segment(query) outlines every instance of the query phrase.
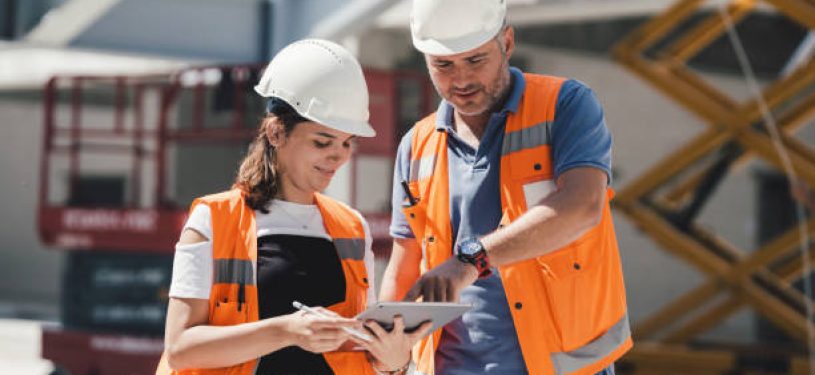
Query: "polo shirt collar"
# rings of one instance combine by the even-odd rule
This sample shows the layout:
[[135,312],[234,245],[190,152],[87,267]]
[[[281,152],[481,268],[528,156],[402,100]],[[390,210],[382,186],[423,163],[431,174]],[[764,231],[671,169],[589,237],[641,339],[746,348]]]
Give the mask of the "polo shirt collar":
[[[521,71],[514,67],[510,67],[510,91],[509,95],[505,101],[502,108],[498,113],[505,114],[508,112],[517,113],[525,88],[525,80]],[[445,131],[452,128],[454,109],[450,103],[442,99],[437,109],[436,124],[436,130]]]

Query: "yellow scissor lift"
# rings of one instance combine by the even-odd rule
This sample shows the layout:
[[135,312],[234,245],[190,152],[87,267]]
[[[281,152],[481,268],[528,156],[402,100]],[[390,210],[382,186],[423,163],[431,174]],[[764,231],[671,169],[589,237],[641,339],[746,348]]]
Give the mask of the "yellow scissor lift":
[[[761,102],[755,98],[739,103],[687,68],[687,62],[727,32],[728,28],[755,11],[759,0],[729,0],[722,12],[709,12],[699,20],[695,18],[708,3],[704,0],[681,0],[631,33],[614,48],[614,57],[636,74],[703,119],[708,128],[651,168],[620,191],[615,200],[616,207],[665,249],[699,269],[708,279],[635,325],[634,333],[637,344],[624,363],[637,374],[739,374],[758,373],[744,366],[745,350],[731,347],[699,344],[701,335],[744,307],[750,307],[800,343],[798,352],[781,354],[790,374],[811,374],[807,354],[808,332],[815,332],[812,321],[807,320],[807,305],[814,302],[791,285],[803,277],[803,258],[796,255],[800,248],[799,230],[794,228],[749,253],[698,224],[695,217],[726,173],[756,156],[782,171],[783,163],[764,124]],[[815,188],[815,151],[793,136],[794,132],[815,114],[815,59],[811,59],[789,74],[763,87],[763,96],[780,129],[782,143],[789,153],[790,162],[800,180]],[[815,0],[767,0],[762,2],[810,30],[815,29]],[[808,220],[806,227],[810,236],[815,235],[815,220]],[[811,244],[806,257],[815,258]],[[690,28],[676,36],[679,27]]]

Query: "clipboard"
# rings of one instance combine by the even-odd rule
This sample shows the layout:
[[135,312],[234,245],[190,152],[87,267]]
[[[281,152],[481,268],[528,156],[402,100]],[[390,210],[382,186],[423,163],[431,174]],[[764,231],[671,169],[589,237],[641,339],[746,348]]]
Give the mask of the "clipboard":
[[362,321],[371,320],[375,320],[388,331],[393,327],[393,318],[399,314],[403,317],[406,329],[408,332],[417,328],[422,323],[429,320],[434,324],[429,332],[435,331],[472,308],[472,306],[468,304],[441,302],[380,302],[369,306],[367,310],[359,314],[354,318]]

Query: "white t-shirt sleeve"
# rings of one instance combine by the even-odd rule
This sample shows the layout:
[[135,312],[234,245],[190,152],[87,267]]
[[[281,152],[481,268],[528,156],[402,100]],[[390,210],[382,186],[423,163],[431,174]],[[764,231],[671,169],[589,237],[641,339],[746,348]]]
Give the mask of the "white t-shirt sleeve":
[[172,277],[169,293],[169,297],[180,298],[188,298],[209,299],[213,278],[213,252],[211,238],[212,234],[211,223],[211,212],[208,206],[204,204],[199,204],[194,209],[184,226],[184,230],[188,228],[196,230],[209,240],[192,244],[176,244],[173,264]]
[[360,219],[363,226],[365,237],[365,248],[363,260],[367,271],[369,284],[367,292],[367,304],[372,305],[377,302],[376,293],[375,267],[374,256],[372,249],[372,243],[373,241],[369,225],[367,221],[358,211],[354,210],[354,212]]
[[205,237],[210,240],[212,239],[211,211],[209,206],[205,204],[197,204],[195,207],[186,222],[182,230],[191,229],[195,230]]

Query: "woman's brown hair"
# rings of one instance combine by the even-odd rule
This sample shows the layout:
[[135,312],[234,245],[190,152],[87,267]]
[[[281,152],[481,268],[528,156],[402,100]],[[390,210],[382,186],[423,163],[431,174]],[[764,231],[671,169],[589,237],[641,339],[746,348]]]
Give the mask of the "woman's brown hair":
[[267,116],[262,120],[256,137],[249,146],[247,154],[240,165],[233,187],[241,189],[244,193],[244,198],[247,205],[253,209],[268,213],[268,203],[278,195],[280,191],[279,173],[276,166],[276,149],[270,144],[267,134],[268,127],[272,126],[275,116],[283,125],[284,134],[287,138],[298,123],[310,121],[300,116],[287,102],[277,98],[272,98],[267,105]]

